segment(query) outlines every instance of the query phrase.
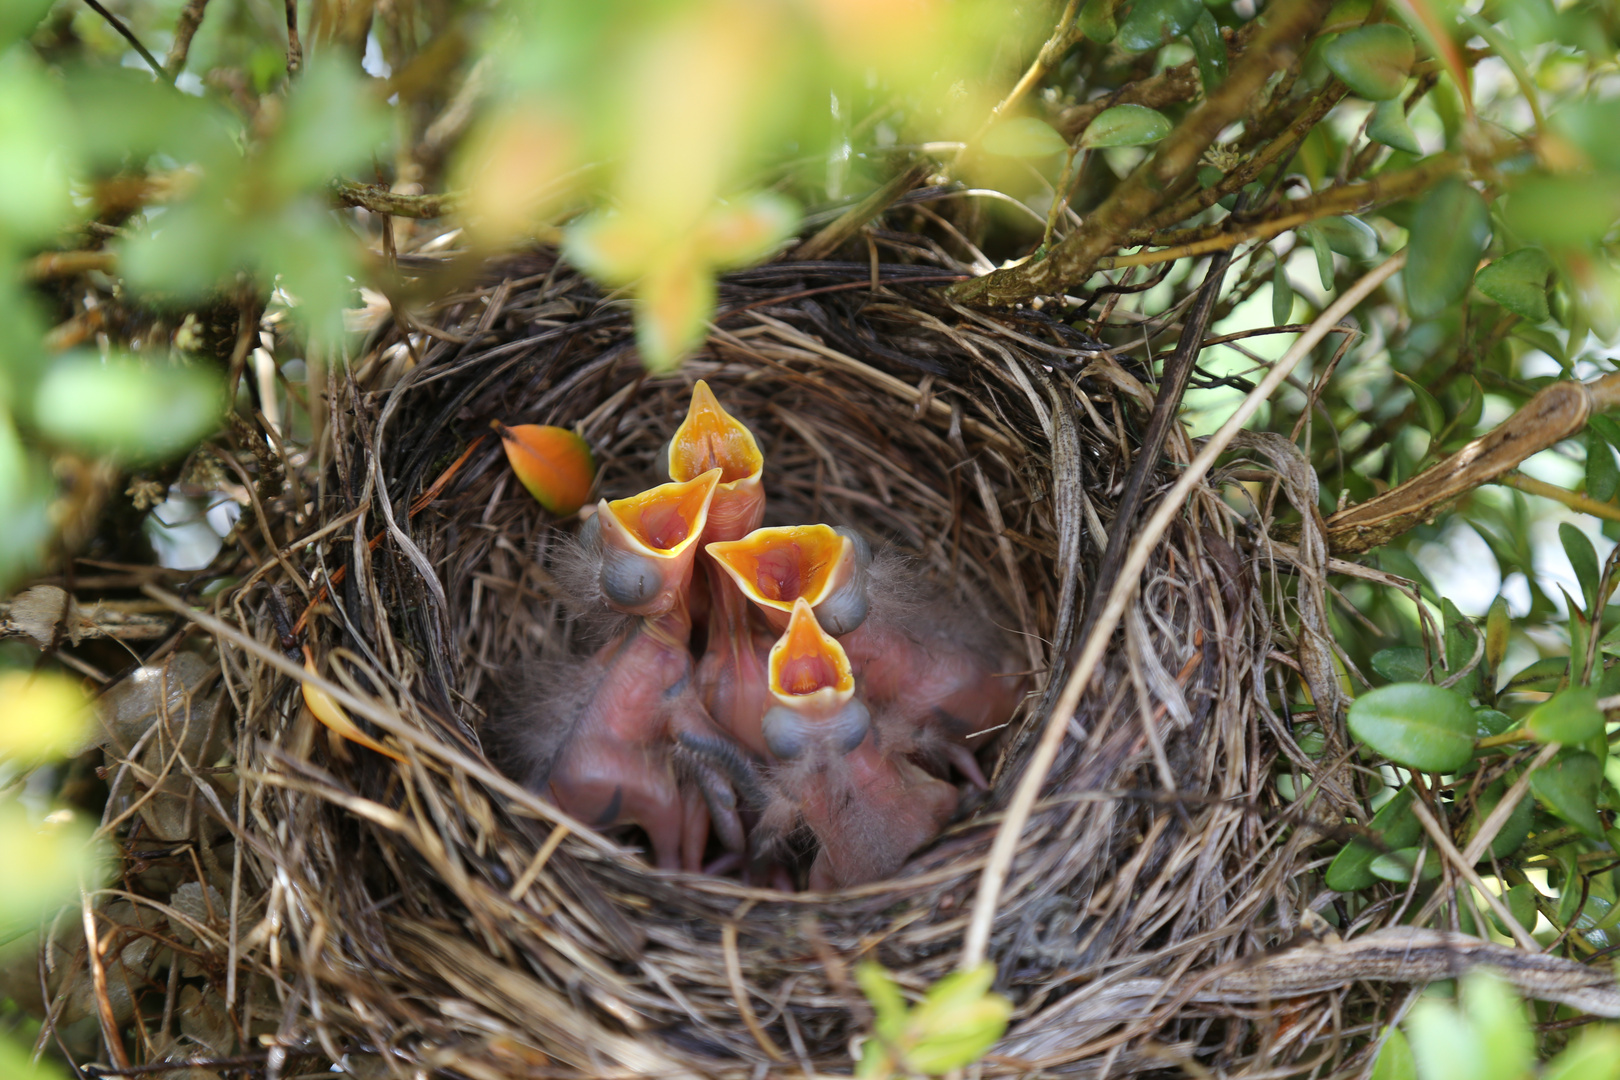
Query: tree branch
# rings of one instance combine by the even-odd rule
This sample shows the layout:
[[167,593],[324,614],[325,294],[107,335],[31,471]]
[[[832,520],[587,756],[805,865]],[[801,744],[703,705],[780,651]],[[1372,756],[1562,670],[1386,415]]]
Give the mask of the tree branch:
[[1201,154],[1227,125],[1244,115],[1272,72],[1290,63],[1306,37],[1325,15],[1329,0],[1285,0],[1268,9],[1269,24],[1264,26],[1225,82],[1194,109],[1160,146],[1157,152],[1122,182],[1079,228],[1040,261],[998,271],[947,290],[957,301],[983,305],[1007,305],[1041,295],[1060,293],[1090,277],[1100,258],[1117,247],[1122,236],[1156,210],[1173,184],[1199,161]]
[[193,38],[201,23],[208,0],[188,0],[177,20],[173,43],[165,62],[165,70],[171,82],[177,79],[185,65]]
[[85,0],[86,5],[99,14],[118,33],[131,45],[149,66],[155,76],[165,77],[166,73],[164,68],[140,41],[130,28],[120,19],[96,0]]
[[461,198],[457,193],[411,195],[392,192],[385,186],[378,184],[367,184],[340,178],[332,180],[330,188],[336,200],[343,206],[363,208],[375,213],[414,218],[436,218],[454,212]]

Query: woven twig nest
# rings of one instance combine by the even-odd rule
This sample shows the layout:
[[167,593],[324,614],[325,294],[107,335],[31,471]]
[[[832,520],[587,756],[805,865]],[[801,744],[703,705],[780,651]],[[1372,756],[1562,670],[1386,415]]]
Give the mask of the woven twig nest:
[[[994,315],[950,306],[929,267],[780,262],[725,279],[715,332],[678,373],[651,377],[638,362],[627,307],[544,254],[500,267],[496,279],[441,304],[431,326],[390,324],[332,381],[324,434],[299,478],[318,520],[240,530],[259,567],[204,624],[216,637],[239,763],[236,789],[189,770],[199,831],[238,836],[223,876],[203,1005],[229,999],[237,1046],[271,1045],[274,1064],[346,1059],[396,1076],[717,1075],[845,1071],[870,1018],[849,974],[855,960],[876,959],[917,992],[955,968],[1000,815],[1067,676],[1080,617],[1150,397],[1133,369],[1069,326],[1035,310]],[[574,426],[602,461],[598,492],[625,495],[666,479],[655,462],[701,377],[762,441],[771,518],[854,526],[914,557],[937,584],[1017,637],[1033,674],[1026,702],[983,762],[992,786],[894,878],[832,895],[753,889],[728,878],[654,873],[629,838],[575,832],[482,756],[481,729],[504,672],[574,642],[548,564],[573,522],[552,521],[513,478],[489,421]],[[1353,789],[1331,700],[1318,712],[1330,751],[1316,760],[1300,752],[1271,703],[1298,699],[1297,671],[1326,663],[1319,565],[1267,546],[1212,485],[1198,490],[1153,556],[1107,660],[1075,714],[1005,881],[988,948],[1017,1015],[982,1075],[1078,1072],[1120,1076],[1213,1061],[1233,1075],[1259,1075],[1314,1060],[1326,1075],[1362,1067],[1377,1016],[1375,994],[1348,1003],[1337,982],[1300,987],[1242,966],[1298,933],[1309,911],[1331,900],[1305,877],[1323,817],[1342,820]],[[367,701],[402,761],[332,740],[311,720],[293,675],[300,631],[330,673]],[[1247,470],[1277,467],[1286,501],[1314,505],[1308,469],[1259,442]],[[1323,794],[1309,814],[1277,802],[1271,778],[1279,755]],[[1192,445],[1175,433],[1166,458],[1187,461]],[[1284,554],[1303,562],[1298,580],[1277,574]],[[1258,1007],[1279,991],[1285,1010]]]

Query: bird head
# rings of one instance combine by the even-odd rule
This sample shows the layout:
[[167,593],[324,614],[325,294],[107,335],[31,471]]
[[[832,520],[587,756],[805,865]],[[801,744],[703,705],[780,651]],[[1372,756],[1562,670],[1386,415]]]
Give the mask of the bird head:
[[751,431],[722,407],[706,382],[699,380],[694,387],[688,413],[669,443],[667,457],[669,475],[676,481],[690,480],[713,468],[722,473],[707,527],[710,540],[736,539],[757,526],[763,514],[764,496],[762,485],[764,458]]
[[629,614],[656,617],[669,613],[682,601],[690,582],[692,564],[722,472],[715,467],[688,481],[663,484],[625,499],[600,501],[590,527],[602,556],[599,580],[602,592],[610,606]]
[[776,627],[784,627],[797,601],[803,599],[814,611],[815,618],[829,633],[844,635],[858,628],[867,616],[869,605],[865,568],[870,561],[870,551],[860,534],[819,524],[758,529],[738,541],[708,543],[704,549],[734,580],[742,592],[763,609]]
[[872,724],[867,708],[855,695],[855,683],[849,660],[841,644],[821,629],[808,602],[802,596],[793,602],[787,629],[770,650],[768,662],[768,688],[774,703],[762,719],[762,731],[768,749],[780,760],[796,760],[818,748],[841,756],[854,750],[865,738]]

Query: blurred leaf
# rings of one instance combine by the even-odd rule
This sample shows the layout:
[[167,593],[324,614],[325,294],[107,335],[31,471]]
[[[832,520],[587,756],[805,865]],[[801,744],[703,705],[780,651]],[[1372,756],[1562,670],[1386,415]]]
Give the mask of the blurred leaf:
[[1504,203],[1503,220],[1509,229],[1530,241],[1553,246],[1581,245],[1600,239],[1620,217],[1620,188],[1610,176],[1597,176],[1536,174],[1517,180]]
[[642,272],[648,256],[641,233],[634,221],[625,215],[596,213],[584,217],[570,225],[564,236],[563,253],[568,260],[593,277],[609,285],[625,285]]
[[1086,148],[1100,148],[1142,145],[1158,141],[1170,133],[1171,125],[1167,117],[1155,110],[1141,105],[1125,104],[1106,109],[1095,117],[1081,135],[1079,145]]
[[1032,117],[1014,117],[998,124],[986,134],[982,146],[987,153],[1011,157],[1044,157],[1067,152],[1068,144],[1058,132],[1045,122]]
[[12,584],[34,569],[42,556],[51,528],[47,513],[50,499],[54,493],[49,477],[39,463],[26,453],[8,412],[0,408],[0,521],[5,523],[0,529],[0,592],[8,592]]
[[35,921],[62,905],[75,900],[81,879],[93,889],[103,880],[104,851],[93,843],[91,823],[63,810],[43,823],[32,821],[22,806],[12,800],[0,801],[0,858],[7,869],[4,888],[0,888],[0,925]]
[[900,989],[886,970],[880,965],[871,961],[864,961],[856,966],[854,974],[857,983],[873,1009],[880,1029],[887,1029],[897,1034],[908,1010]]
[[[1415,844],[1422,834],[1422,825],[1410,811],[1415,794],[1411,785],[1401,787],[1373,816],[1368,828],[1378,837],[1385,848],[1399,849]],[[1334,857],[1325,874],[1324,881],[1328,888],[1340,892],[1349,892],[1372,886],[1378,879],[1369,866],[1381,853],[1379,848],[1362,840],[1352,840]]]
[[185,450],[216,427],[225,408],[220,375],[201,368],[143,364],[135,360],[78,355],[60,358],[47,372],[34,401],[34,420],[41,430],[55,440],[90,453],[107,454],[132,462],[163,460]]
[[1545,322],[1550,316],[1547,295],[1548,278],[1552,270],[1551,260],[1537,248],[1524,248],[1496,260],[1478,271],[1474,283],[1481,293],[1494,300],[1508,310],[1534,322]]
[[[1472,113],[1471,92],[1469,86],[1469,69],[1453,36],[1460,7],[1458,0],[1397,0],[1396,9],[1422,37],[1426,46],[1440,59],[1446,70],[1447,78],[1441,80],[1441,84],[1449,84],[1450,91],[1458,96],[1458,105],[1463,112]],[[1453,139],[1455,124],[1448,124],[1447,141]]]
[[1318,219],[1312,226],[1321,234],[1332,251],[1352,259],[1365,260],[1373,258],[1378,253],[1378,236],[1372,229],[1359,219],[1351,216],[1334,216]]
[[[1516,923],[1527,931],[1533,931],[1536,925],[1538,912],[1535,887],[1528,883],[1521,883],[1510,888],[1499,897]],[[1511,936],[1512,932],[1492,911],[1491,916],[1493,922],[1501,933]]]
[[1574,746],[1604,732],[1604,715],[1597,705],[1597,690],[1593,687],[1574,687],[1569,690],[1561,690],[1535,708],[1524,720],[1524,731],[1538,743],[1563,743]]
[[141,167],[150,155],[161,152],[185,164],[202,162],[205,168],[227,167],[242,154],[235,140],[242,125],[206,99],[183,93],[141,71],[125,68],[87,68],[76,70],[63,83],[64,98],[73,110],[74,126],[89,162],[106,168]]
[[799,207],[786,197],[770,192],[759,192],[740,197],[712,211],[702,226],[697,242],[697,249],[707,261],[718,268],[727,269],[744,266],[766,256],[797,229],[800,218]]
[[1454,691],[1420,683],[1399,683],[1370,691],[1355,700],[1349,711],[1349,728],[1354,737],[1380,755],[1396,763],[1425,772],[1453,773],[1472,759],[1475,723],[1468,701]]
[[1118,31],[1115,15],[1115,9],[1119,0],[1087,0],[1077,19],[1078,28],[1085,36],[1100,44],[1107,44],[1113,40]]
[[[1532,826],[1532,800],[1527,796],[1519,800],[1491,842],[1483,858],[1495,857],[1504,858],[1518,849],[1528,837]],[[1465,833],[1470,843],[1484,821],[1497,806],[1509,788],[1508,782],[1504,780],[1494,783],[1481,791],[1476,804],[1476,810],[1469,822]]]
[[1438,436],[1445,425],[1445,412],[1430,392],[1415,380],[1399,372],[1394,372],[1412,393],[1425,429],[1433,437]]
[[1118,29],[1114,44],[1128,52],[1140,52],[1155,48],[1188,32],[1206,11],[1199,0],[1138,0]]
[[1548,765],[1532,774],[1530,784],[1532,792],[1552,813],[1594,839],[1602,840],[1603,832],[1595,807],[1596,796],[1602,779],[1602,767],[1598,759],[1585,752],[1570,752],[1561,755]]
[[[11,1080],[62,1080],[64,1074],[54,1065],[48,1061],[34,1062],[32,1053],[23,1043],[17,1042],[8,1035],[0,1037],[0,1074]],[[0,12],[0,19],[5,19],[5,15]]]
[[51,83],[33,62],[31,54],[19,49],[0,55],[0,151],[0,242],[9,235],[39,241],[50,237],[75,214],[68,183],[77,153],[75,130]]
[[220,199],[195,199],[179,205],[159,208],[160,213],[149,213],[148,226],[120,242],[117,248],[122,275],[138,290],[194,296],[206,292],[240,264],[238,260],[253,253],[242,250],[239,225]]
[[1205,9],[1191,27],[1188,36],[1197,60],[1204,93],[1208,97],[1225,79],[1228,68],[1228,57],[1227,48],[1218,24],[1211,13]]
[[[1376,878],[1397,883],[1406,883],[1412,880],[1414,870],[1418,864],[1418,859],[1424,848],[1417,846],[1410,846],[1376,856],[1369,864],[1369,870]],[[1438,878],[1441,873],[1440,858],[1431,850],[1423,859],[1423,865],[1419,874],[1420,880],[1426,882]]]
[[1390,682],[1423,682],[1428,679],[1429,671],[1428,657],[1424,649],[1411,646],[1399,646],[1381,650],[1372,656],[1371,665],[1376,673]]
[[1417,1080],[1416,1067],[1408,1041],[1400,1028],[1388,1028],[1386,1039],[1368,1080]]
[[1583,596],[1583,610],[1592,611],[1599,582],[1600,566],[1594,546],[1584,532],[1569,522],[1560,523],[1558,531],[1561,543],[1574,571]]
[[1585,437],[1586,449],[1586,492],[1588,496],[1601,502],[1611,502],[1620,491],[1620,469],[1616,463],[1614,450],[1610,442],[1596,425],[1590,425]]
[[542,109],[512,107],[484,119],[458,153],[452,184],[465,192],[465,216],[477,236],[494,243],[533,235],[539,226],[558,210],[572,190],[569,174],[576,165],[577,135],[562,119]]
[[491,425],[500,437],[510,465],[522,484],[539,503],[554,515],[565,516],[575,513],[587,501],[596,472],[594,457],[585,441],[573,431],[549,425],[516,425],[508,427],[496,420]]
[[1465,977],[1461,986],[1463,1007],[1481,1043],[1487,1069],[1477,1080],[1519,1080],[1535,1062],[1535,1043],[1526,1015],[1525,1008],[1511,987],[1497,976],[1476,969]]
[[6,4],[0,4],[0,51],[3,51],[15,41],[28,36],[36,29],[55,0],[6,0]]
[[1620,99],[1583,98],[1566,104],[1549,118],[1549,128],[1576,145],[1592,163],[1606,170],[1620,170],[1620,141],[1615,138],[1616,132],[1620,132]]
[[1584,252],[1570,251],[1563,254],[1563,260],[1569,281],[1574,288],[1574,297],[1580,312],[1588,322],[1592,333],[1605,343],[1612,343],[1620,333],[1620,273],[1604,258],[1591,256]]
[[1542,1074],[1542,1080],[1620,1080],[1620,1030],[1613,1025],[1588,1027],[1575,1042],[1551,1062]]
[[1369,139],[1408,153],[1417,155],[1422,153],[1422,147],[1407,119],[1403,103],[1396,97],[1379,103],[1375,109],[1365,133]]
[[65,676],[47,671],[37,673],[12,670],[0,672],[0,701],[6,704],[0,712],[0,758],[31,763],[59,754],[75,752],[84,741],[89,711],[89,702],[77,683]]
[[1394,98],[1400,93],[1415,61],[1415,46],[1410,34],[1397,26],[1385,23],[1359,27],[1340,34],[1324,47],[1323,59],[1329,69],[1355,93],[1369,100],[1380,101]]
[[289,195],[323,187],[333,175],[366,163],[376,154],[382,153],[391,128],[370,91],[369,81],[336,56],[324,59],[312,58],[289,93],[284,121],[267,150],[265,178],[272,190]]
[[1414,318],[1428,318],[1440,313],[1465,294],[1489,235],[1489,213],[1479,193],[1461,179],[1451,178],[1441,182],[1423,198],[1413,219],[1404,278],[1411,312]]
[[357,246],[330,209],[312,199],[303,198],[288,206],[260,236],[257,255],[262,273],[278,277],[281,288],[296,302],[294,313],[299,321],[320,340],[335,343],[343,333],[342,311],[354,305],[360,267]]
[[1488,1070],[1479,1038],[1473,1027],[1453,1005],[1436,998],[1423,998],[1416,1003],[1407,1022],[1408,1033],[1419,1076],[1424,1080],[1480,1080]]
[[911,1042],[904,1055],[908,1067],[928,1075],[939,1075],[969,1065],[983,1056],[1002,1037],[1012,1010],[1011,1002],[989,991],[996,974],[995,964],[986,961],[973,970],[955,972],[939,980],[912,1013],[908,1027],[913,1029]]
[[1294,291],[1288,278],[1285,264],[1280,258],[1276,263],[1272,277],[1272,317],[1274,325],[1287,325],[1290,320],[1294,303]]
[[643,361],[651,371],[667,371],[677,365],[687,352],[703,340],[708,320],[714,311],[716,288],[713,272],[678,256],[651,269],[638,285],[635,318],[636,335]]
[[1561,681],[1569,667],[1569,657],[1557,657],[1543,658],[1533,662],[1515,674],[1504,689],[1526,691],[1552,690]]
[[1301,227],[1302,233],[1310,243],[1315,259],[1322,288],[1330,293],[1334,288],[1335,269],[1332,258],[1332,252],[1325,236],[1315,223]]

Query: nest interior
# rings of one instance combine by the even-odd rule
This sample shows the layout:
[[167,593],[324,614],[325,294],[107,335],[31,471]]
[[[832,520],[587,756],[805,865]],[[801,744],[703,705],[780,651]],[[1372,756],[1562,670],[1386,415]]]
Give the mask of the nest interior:
[[[1136,367],[1038,310],[990,314],[949,305],[930,267],[778,262],[724,279],[715,331],[678,373],[652,376],[639,364],[627,307],[542,252],[441,303],[429,325],[388,323],[332,383],[324,431],[302,474],[320,518],[217,604],[216,636],[242,781],[209,794],[211,827],[234,838],[218,992],[243,1041],[260,1037],[283,1054],[364,1055],[392,1075],[750,1075],[848,1070],[852,1041],[871,1025],[850,965],[875,958],[915,993],[954,969],[1001,813],[1066,678],[1078,624],[1150,396]],[[481,754],[481,724],[504,671],[576,643],[548,562],[568,524],[549,519],[513,478],[489,421],[574,426],[599,455],[598,493],[621,496],[663,480],[653,462],[681,417],[694,379],[703,377],[761,440],[771,522],[849,523],[911,555],[980,617],[1000,620],[1028,658],[1032,691],[985,764],[993,785],[893,879],[832,895],[755,890],[730,879],[656,873],[623,843],[559,827],[549,806],[500,775]],[[1277,807],[1269,778],[1281,753],[1326,789],[1348,790],[1348,776],[1300,754],[1270,703],[1282,688],[1272,645],[1290,641],[1278,611],[1311,607],[1305,590],[1268,584],[1239,549],[1249,527],[1211,484],[1198,492],[1155,553],[1100,673],[1081,701],[1006,878],[988,949],[1017,1013],[984,1075],[1045,1071],[1126,1075],[1214,1061],[1235,1075],[1314,1065],[1323,1075],[1360,1068],[1365,1053],[1343,1035],[1372,1030],[1377,1001],[1352,1009],[1333,992],[1297,997],[1286,1014],[1182,990],[1204,973],[1275,946],[1320,899],[1307,888],[1313,833]],[[287,667],[282,597],[309,608],[306,635],[327,670],[407,733],[399,761],[320,738]],[[1192,445],[1174,433],[1166,457],[1186,461]]]

